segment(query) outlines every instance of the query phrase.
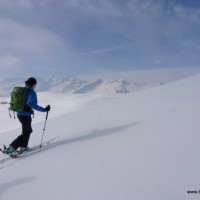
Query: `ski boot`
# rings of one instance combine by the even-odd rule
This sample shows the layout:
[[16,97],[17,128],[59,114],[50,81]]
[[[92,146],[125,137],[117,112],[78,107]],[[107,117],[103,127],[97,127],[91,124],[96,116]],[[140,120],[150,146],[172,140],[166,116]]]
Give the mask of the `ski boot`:
[[15,149],[11,146],[7,147],[4,145],[4,148],[3,153],[8,155],[13,158],[16,158],[18,154]]
[[31,149],[28,147],[18,147],[18,149],[16,150],[18,154],[21,154]]

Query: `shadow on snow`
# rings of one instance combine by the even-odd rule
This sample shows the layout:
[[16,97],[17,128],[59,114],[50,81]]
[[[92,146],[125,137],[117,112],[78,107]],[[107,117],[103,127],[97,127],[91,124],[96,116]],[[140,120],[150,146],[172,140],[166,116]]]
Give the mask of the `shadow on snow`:
[[21,179],[10,182],[4,183],[0,185],[0,196],[8,190],[16,186],[18,186],[24,184],[25,184],[34,180],[36,178],[34,177],[28,177],[26,178],[21,178]]
[[76,137],[70,139],[66,139],[59,141],[51,143],[48,143],[41,147],[43,148],[39,149],[39,146],[37,151],[35,150],[31,151],[26,153],[20,157],[18,158],[23,158],[27,157],[31,155],[33,155],[39,152],[45,151],[50,149],[55,148],[59,146],[68,144],[76,142],[80,142],[88,140],[95,139],[100,137],[104,137],[109,135],[116,134],[123,131],[128,128],[135,125],[142,123],[140,122],[136,122],[125,125],[119,126],[117,127],[100,130],[93,130],[88,134]]

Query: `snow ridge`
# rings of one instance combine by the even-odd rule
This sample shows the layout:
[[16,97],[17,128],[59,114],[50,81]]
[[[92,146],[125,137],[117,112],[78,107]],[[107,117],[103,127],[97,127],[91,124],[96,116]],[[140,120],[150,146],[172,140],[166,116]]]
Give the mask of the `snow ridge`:
[[[115,80],[105,81],[101,79],[91,81],[81,80],[78,78],[71,76],[67,76],[59,78],[53,77],[45,79],[43,78],[37,78],[38,82],[37,92],[42,92],[47,92],[45,91],[60,93],[78,94],[95,93],[107,94],[120,93],[129,93],[138,91],[144,89],[159,85],[161,84],[144,85],[142,84],[130,83],[122,79],[120,80]],[[24,80],[26,79],[18,78],[8,78],[10,79],[6,79],[0,80],[0,94],[1,96],[5,96],[9,95],[12,90],[15,86],[23,86],[24,84]]]

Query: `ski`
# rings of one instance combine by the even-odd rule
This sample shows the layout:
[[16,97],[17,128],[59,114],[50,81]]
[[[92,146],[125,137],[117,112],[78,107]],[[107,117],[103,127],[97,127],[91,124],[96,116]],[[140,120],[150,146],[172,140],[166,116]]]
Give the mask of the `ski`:
[[11,157],[12,158],[16,158],[22,155],[37,149],[39,148],[39,146],[35,147],[37,146],[27,149],[29,150],[21,151],[20,150],[18,151],[19,150],[14,151],[11,153],[6,153],[5,151],[6,147],[4,144],[4,149],[0,149],[0,150],[2,153],[7,155]]
[[[53,138],[49,140],[42,143],[42,145],[40,144],[41,145],[36,145],[29,148],[25,148],[21,147],[21,148],[14,151],[10,153],[7,153],[6,150],[7,149],[6,145],[4,145],[2,150],[0,147],[0,151],[4,154],[7,155],[12,158],[17,158],[21,156],[21,155],[25,155],[37,150],[39,151],[37,152],[41,151],[41,148],[45,148],[46,149],[50,144],[51,146],[51,142],[57,139],[58,138],[59,138],[59,136],[54,138]],[[19,150],[22,149],[22,151]]]

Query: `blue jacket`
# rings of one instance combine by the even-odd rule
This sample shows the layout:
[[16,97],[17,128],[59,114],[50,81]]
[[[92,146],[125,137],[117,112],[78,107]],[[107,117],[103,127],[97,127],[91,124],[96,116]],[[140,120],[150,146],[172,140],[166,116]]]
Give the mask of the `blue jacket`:
[[[46,112],[46,109],[38,105],[37,96],[36,92],[30,87],[27,85],[25,86],[30,89],[29,90],[27,93],[25,100],[25,104],[34,109],[35,110],[42,112]],[[30,112],[18,112],[17,115],[22,116],[31,116],[32,113]]]

